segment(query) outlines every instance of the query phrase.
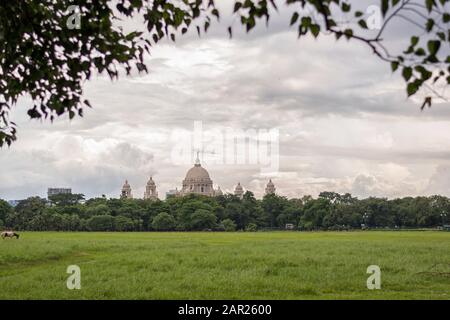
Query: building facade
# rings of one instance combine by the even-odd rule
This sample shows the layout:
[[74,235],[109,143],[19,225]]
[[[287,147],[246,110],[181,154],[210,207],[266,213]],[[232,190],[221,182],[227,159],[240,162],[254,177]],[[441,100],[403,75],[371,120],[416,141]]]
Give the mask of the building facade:
[[72,192],[71,188],[48,188],[47,195],[48,199],[49,198],[54,195],[61,194],[71,194]]
[[[198,155],[194,165],[194,166],[188,170],[184,179],[182,182],[182,189],[169,190],[166,194],[166,198],[183,196],[193,194],[208,196],[221,196],[223,193],[219,185],[218,189],[214,189],[212,180],[207,170],[202,166],[198,157]],[[151,176],[146,185],[144,195],[144,199],[157,200],[158,194],[156,184]],[[132,189],[127,179],[122,187],[120,199],[132,199]],[[242,199],[245,191],[239,181],[234,190],[234,195]],[[272,181],[270,179],[265,188],[265,194],[275,194],[276,188]]]

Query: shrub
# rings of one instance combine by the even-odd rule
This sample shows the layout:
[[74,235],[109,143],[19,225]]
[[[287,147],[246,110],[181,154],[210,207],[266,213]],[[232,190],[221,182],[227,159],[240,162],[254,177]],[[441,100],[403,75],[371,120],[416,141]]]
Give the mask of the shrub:
[[236,224],[230,219],[226,219],[222,221],[222,224],[224,228],[224,231],[231,232],[236,230]]
[[94,216],[89,219],[88,218],[87,225],[88,229],[92,231],[113,231],[114,229],[114,217],[109,215],[96,215],[98,216]]
[[207,210],[203,209],[198,209],[192,214],[191,225],[191,229],[194,230],[205,230],[214,229],[216,225],[216,216],[211,212]]
[[115,230],[120,231],[130,231],[134,230],[135,226],[135,224],[132,219],[129,218],[124,216],[116,216],[115,219]]
[[249,232],[253,232],[257,231],[257,225],[253,223],[249,223],[246,227],[245,230]]
[[152,224],[152,228],[156,230],[166,231],[171,230],[173,230],[175,226],[175,220],[172,216],[165,212],[161,212],[163,213],[160,213],[153,219]]

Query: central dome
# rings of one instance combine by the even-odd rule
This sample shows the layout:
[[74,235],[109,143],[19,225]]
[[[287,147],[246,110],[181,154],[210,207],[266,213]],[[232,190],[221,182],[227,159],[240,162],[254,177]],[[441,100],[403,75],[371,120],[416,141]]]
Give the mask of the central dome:
[[208,171],[201,166],[200,161],[197,155],[197,159],[195,164],[192,168],[187,171],[185,179],[183,180],[182,189],[181,193],[184,195],[193,193],[202,195],[213,196],[214,194],[213,183],[209,175]]
[[210,179],[209,173],[208,173],[206,169],[205,169],[199,164],[195,164],[195,166],[188,170],[185,180],[193,180]]

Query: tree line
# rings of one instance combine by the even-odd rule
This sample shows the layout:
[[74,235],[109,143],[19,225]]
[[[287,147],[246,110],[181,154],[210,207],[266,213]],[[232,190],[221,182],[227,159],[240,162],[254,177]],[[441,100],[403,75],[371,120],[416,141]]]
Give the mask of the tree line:
[[359,199],[349,194],[341,194],[333,192],[322,192],[316,199],[309,196],[291,199],[273,194],[265,196],[262,200],[256,199],[252,192],[246,192],[242,199],[230,194],[214,197],[201,196],[192,194],[184,197],[174,197],[164,200],[121,199],[93,198],[85,201],[83,194],[57,195],[51,196],[48,200],[38,197],[33,197],[20,201],[14,208],[5,201],[0,199],[0,227],[4,229],[39,231],[215,231],[247,231],[285,229],[288,223],[298,230],[345,230],[367,228],[431,228],[450,223],[450,198],[437,195],[427,197],[423,196],[392,199],[370,197],[365,199]]

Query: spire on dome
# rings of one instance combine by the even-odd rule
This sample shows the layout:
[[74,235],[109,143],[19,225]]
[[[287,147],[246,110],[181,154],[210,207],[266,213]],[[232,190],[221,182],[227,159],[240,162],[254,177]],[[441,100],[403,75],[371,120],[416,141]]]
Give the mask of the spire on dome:
[[199,151],[197,151],[197,157],[195,161],[195,166],[201,166],[200,160],[199,157]]

